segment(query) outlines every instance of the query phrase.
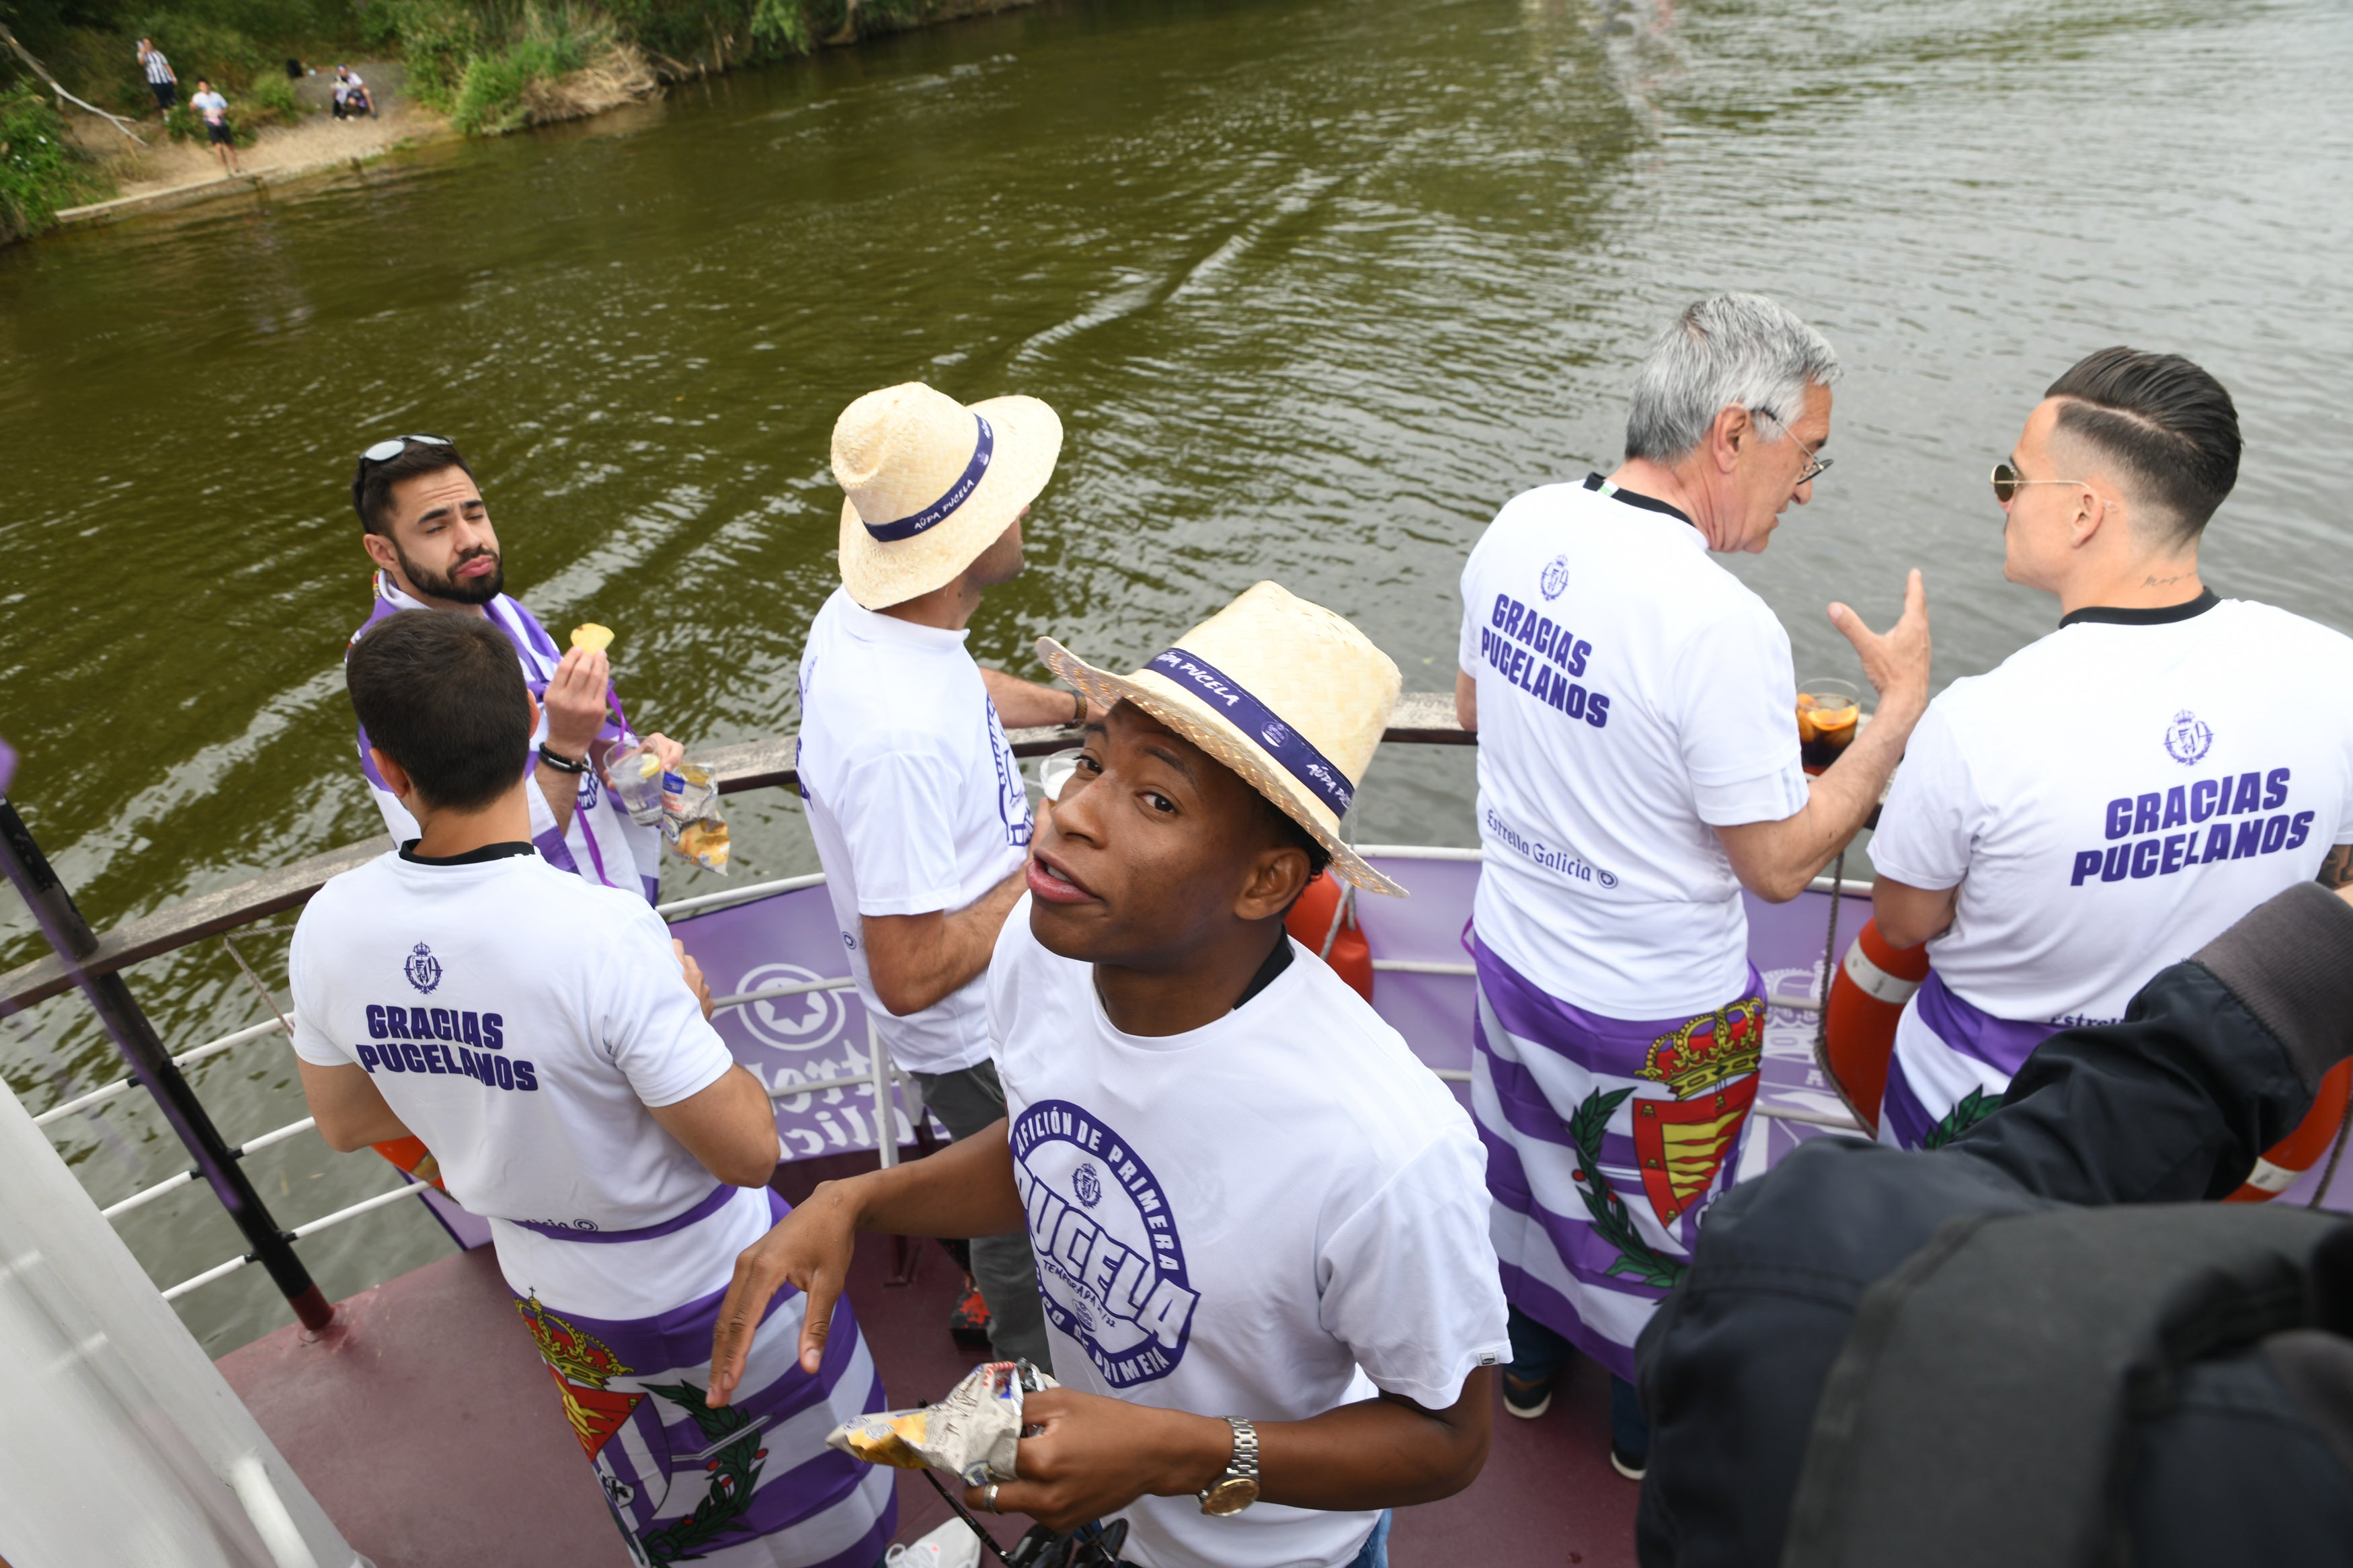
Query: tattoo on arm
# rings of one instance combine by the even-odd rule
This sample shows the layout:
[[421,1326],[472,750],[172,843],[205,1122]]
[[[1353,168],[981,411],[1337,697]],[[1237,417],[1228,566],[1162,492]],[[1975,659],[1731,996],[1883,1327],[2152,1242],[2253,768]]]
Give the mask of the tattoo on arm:
[[2316,879],[2321,886],[2334,890],[2353,882],[2353,845],[2338,845],[2332,847],[2325,858]]

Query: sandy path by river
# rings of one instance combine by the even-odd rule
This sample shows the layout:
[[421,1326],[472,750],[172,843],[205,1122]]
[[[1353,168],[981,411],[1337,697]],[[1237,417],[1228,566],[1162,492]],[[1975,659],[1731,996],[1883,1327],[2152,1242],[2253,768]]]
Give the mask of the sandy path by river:
[[[242,173],[267,177],[379,155],[400,144],[435,140],[452,134],[446,118],[409,101],[401,90],[401,67],[364,61],[358,67],[378,99],[379,117],[337,121],[322,110],[306,114],[297,124],[262,128],[253,146],[237,149]],[[170,141],[157,118],[136,126],[148,146],[135,150],[111,126],[78,116],[74,130],[83,147],[99,156],[119,198],[137,198],[224,179],[222,166],[208,144]],[[297,93],[306,100],[326,101],[332,68],[323,68],[318,77],[305,79]],[[233,100],[229,112],[234,122],[237,106]]]

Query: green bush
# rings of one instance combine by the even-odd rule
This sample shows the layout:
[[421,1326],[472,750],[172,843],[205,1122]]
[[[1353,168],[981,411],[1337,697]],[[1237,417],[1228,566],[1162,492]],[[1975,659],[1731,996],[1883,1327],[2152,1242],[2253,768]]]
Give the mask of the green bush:
[[96,197],[102,192],[99,183],[64,140],[64,129],[53,102],[40,87],[29,81],[0,90],[0,238],[22,237],[49,226],[58,209]]
[[259,76],[244,94],[245,120],[258,127],[266,124],[291,125],[299,122],[306,111],[295,93],[292,82],[279,70]]
[[525,124],[529,110],[525,92],[534,81],[553,81],[605,54],[614,44],[614,30],[608,20],[565,7],[550,10],[527,3],[510,41],[474,57],[465,67],[448,110],[454,125],[465,134],[500,134]]

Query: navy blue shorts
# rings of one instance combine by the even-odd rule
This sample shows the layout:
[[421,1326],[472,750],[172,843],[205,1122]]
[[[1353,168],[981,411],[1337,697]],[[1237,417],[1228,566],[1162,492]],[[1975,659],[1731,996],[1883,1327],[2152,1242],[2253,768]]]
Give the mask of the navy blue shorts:
[[233,132],[225,120],[219,121],[206,121],[206,127],[209,142],[216,145],[233,145]]

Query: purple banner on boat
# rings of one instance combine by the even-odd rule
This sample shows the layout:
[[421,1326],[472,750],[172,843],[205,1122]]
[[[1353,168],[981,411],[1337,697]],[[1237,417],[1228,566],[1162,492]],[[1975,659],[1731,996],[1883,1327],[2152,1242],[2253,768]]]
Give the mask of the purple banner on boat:
[[[679,920],[670,930],[701,965],[714,997],[848,979],[849,966],[826,889],[819,885]],[[774,1092],[804,1083],[871,1077],[866,1010],[855,990],[845,985],[744,1005],[718,1013],[713,1022],[734,1058]],[[783,1093],[775,1101],[787,1161],[878,1148],[875,1095],[870,1080],[811,1092]],[[899,1147],[913,1144],[913,1128],[895,1090],[884,1113]],[[934,1123],[934,1134],[945,1142],[945,1131]]]

